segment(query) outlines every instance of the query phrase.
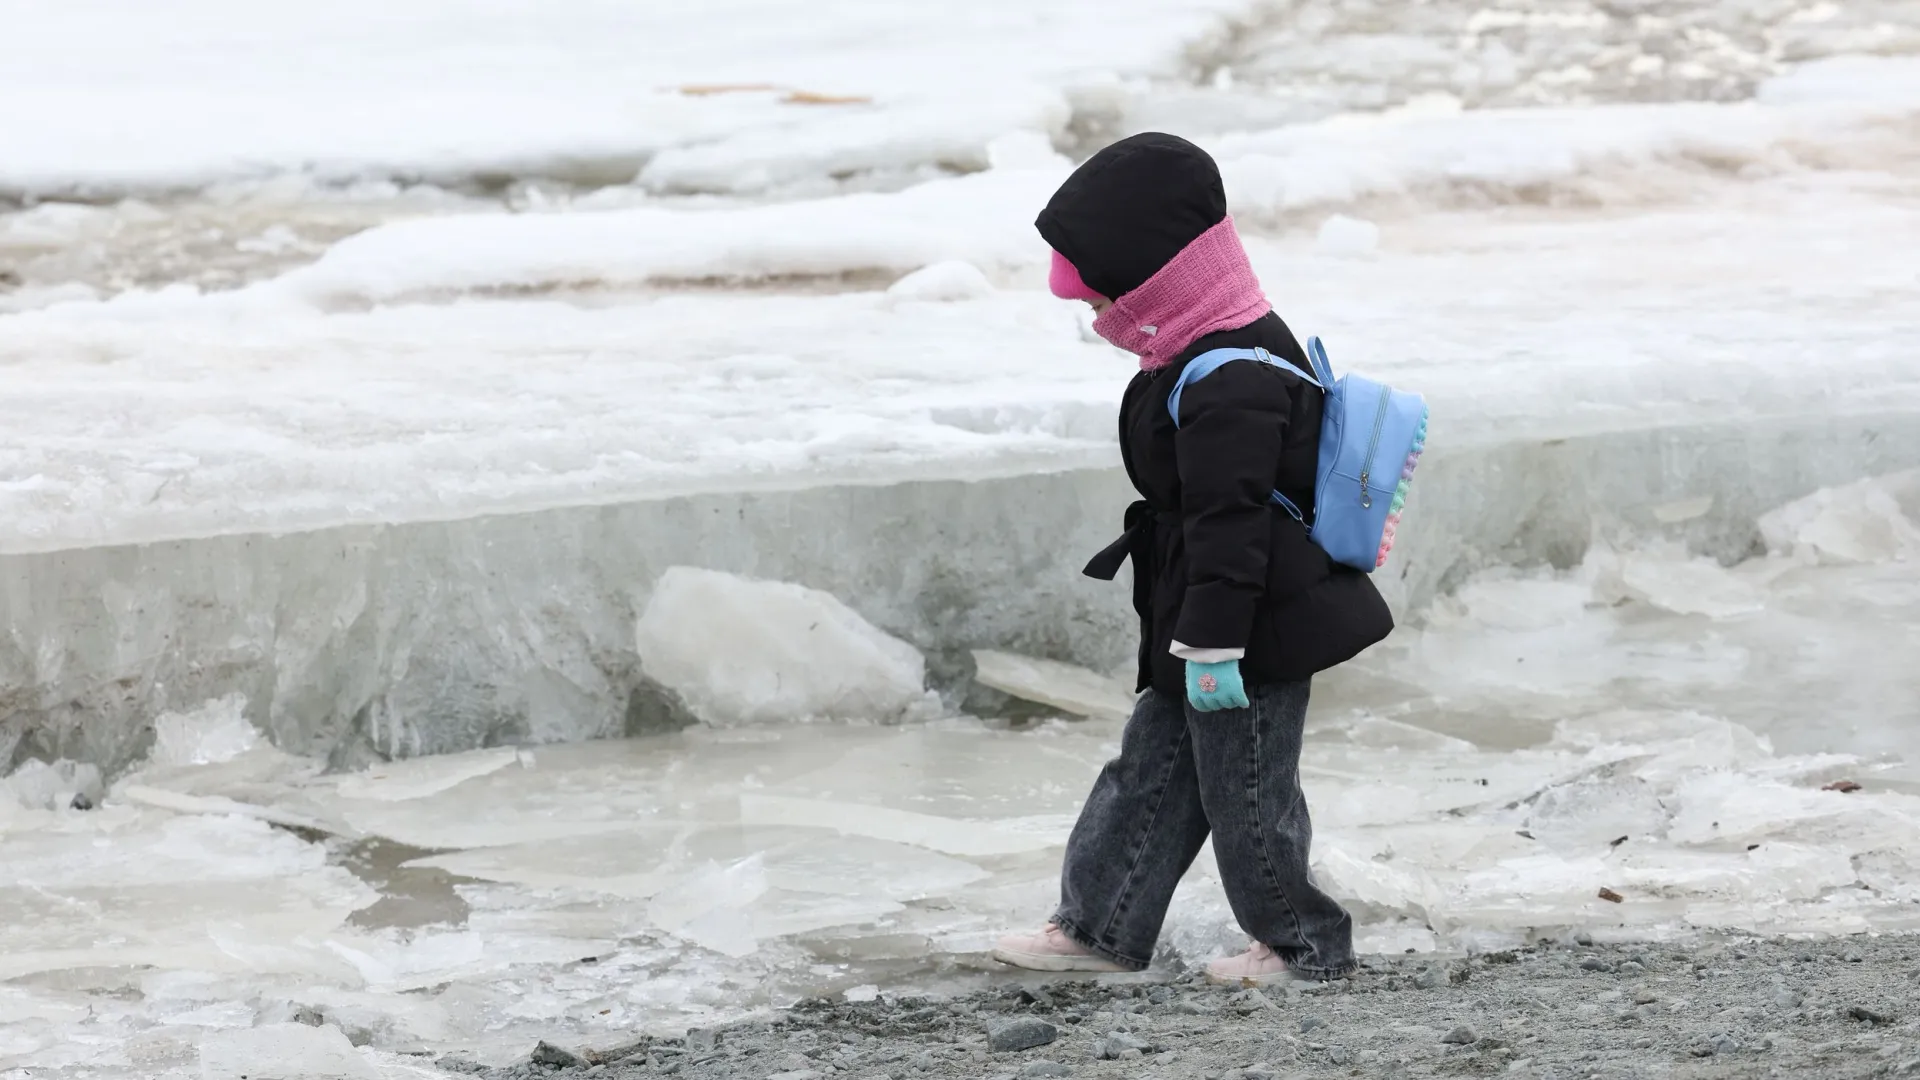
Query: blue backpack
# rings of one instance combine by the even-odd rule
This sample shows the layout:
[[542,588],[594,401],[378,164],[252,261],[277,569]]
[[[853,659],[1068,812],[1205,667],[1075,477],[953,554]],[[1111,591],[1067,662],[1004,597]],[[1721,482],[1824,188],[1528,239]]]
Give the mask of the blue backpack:
[[[1425,446],[1429,410],[1421,397],[1354,374],[1335,379],[1320,338],[1312,337],[1307,344],[1311,375],[1262,348],[1212,350],[1192,359],[1181,372],[1167,402],[1177,428],[1182,390],[1231,361],[1248,360],[1283,366],[1326,393],[1309,537],[1337,562],[1369,573],[1384,564],[1394,542],[1412,475]],[[1276,490],[1271,499],[1304,525],[1302,510]]]

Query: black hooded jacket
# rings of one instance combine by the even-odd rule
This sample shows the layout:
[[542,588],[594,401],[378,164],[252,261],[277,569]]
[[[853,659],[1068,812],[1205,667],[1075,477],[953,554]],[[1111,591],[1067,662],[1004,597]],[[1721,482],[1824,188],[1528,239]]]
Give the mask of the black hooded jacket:
[[[1122,400],[1118,427],[1123,462],[1141,499],[1126,510],[1124,535],[1088,565],[1088,575],[1111,579],[1129,556],[1134,564],[1134,606],[1142,621],[1138,686],[1184,696],[1185,662],[1170,652],[1173,641],[1194,649],[1245,649],[1241,670],[1248,686],[1306,678],[1351,658],[1392,632],[1392,615],[1367,575],[1335,563],[1308,538],[1307,528],[1269,501],[1276,488],[1303,508],[1312,507],[1323,399],[1321,390],[1278,367],[1250,362],[1230,363],[1184,390],[1178,429],[1168,411],[1168,398],[1180,372],[1192,358],[1214,348],[1260,346],[1306,369],[1304,350],[1278,315],[1268,314],[1246,326],[1209,335],[1190,345],[1169,366],[1134,377]],[[1109,146],[1080,167],[1053,197],[1035,224],[1050,245],[1073,264],[1088,287],[1117,299],[1143,284],[1188,244],[1227,215],[1223,186],[1214,161],[1196,146],[1170,135],[1145,134]]]

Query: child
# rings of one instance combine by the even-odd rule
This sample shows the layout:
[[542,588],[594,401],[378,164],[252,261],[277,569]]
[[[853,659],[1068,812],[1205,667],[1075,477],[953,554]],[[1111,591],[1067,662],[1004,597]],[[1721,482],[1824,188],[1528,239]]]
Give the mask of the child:
[[1088,565],[1087,575],[1108,580],[1131,558],[1134,606],[1141,620],[1137,703],[1117,757],[1100,774],[1068,842],[1059,908],[1041,933],[1002,938],[993,954],[1004,963],[1042,971],[1121,971],[1147,968],[1174,889],[1211,831],[1229,904],[1253,947],[1207,967],[1213,981],[1254,986],[1288,977],[1336,978],[1354,968],[1350,918],[1309,876],[1310,823],[1297,772],[1312,675],[1345,661],[1389,635],[1392,616],[1367,575],[1332,562],[1300,524],[1269,501],[1276,488],[1302,507],[1312,507],[1323,392],[1278,365],[1235,361],[1183,389],[1177,429],[1167,405],[1178,373],[1192,358],[1213,348],[1261,348],[1308,370],[1302,348],[1263,295],[1229,218],[1218,168],[1203,150],[1177,137],[1149,132],[1106,147],[1072,174],[1037,218],[1037,229],[1054,250],[1050,285],[1057,296],[1091,303],[1102,338],[1139,356],[1141,369],[1125,392],[1119,416],[1120,456],[1141,499],[1126,510],[1124,535]]

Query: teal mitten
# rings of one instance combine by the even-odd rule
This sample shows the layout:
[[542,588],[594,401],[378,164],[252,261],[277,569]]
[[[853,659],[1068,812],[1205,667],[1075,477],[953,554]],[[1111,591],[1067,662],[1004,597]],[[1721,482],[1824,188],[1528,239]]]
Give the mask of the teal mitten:
[[1249,700],[1243,683],[1238,660],[1230,660],[1217,663],[1199,663],[1191,661],[1186,662],[1186,689],[1188,700],[1196,711],[1211,712],[1227,709],[1243,709],[1249,707]]

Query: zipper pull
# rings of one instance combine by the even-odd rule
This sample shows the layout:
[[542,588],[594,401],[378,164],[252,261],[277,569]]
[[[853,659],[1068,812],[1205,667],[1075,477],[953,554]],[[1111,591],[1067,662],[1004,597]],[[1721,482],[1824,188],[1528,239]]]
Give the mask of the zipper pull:
[[1372,504],[1369,486],[1369,472],[1363,471],[1359,479],[1361,491],[1361,504],[1363,508],[1370,508]]

